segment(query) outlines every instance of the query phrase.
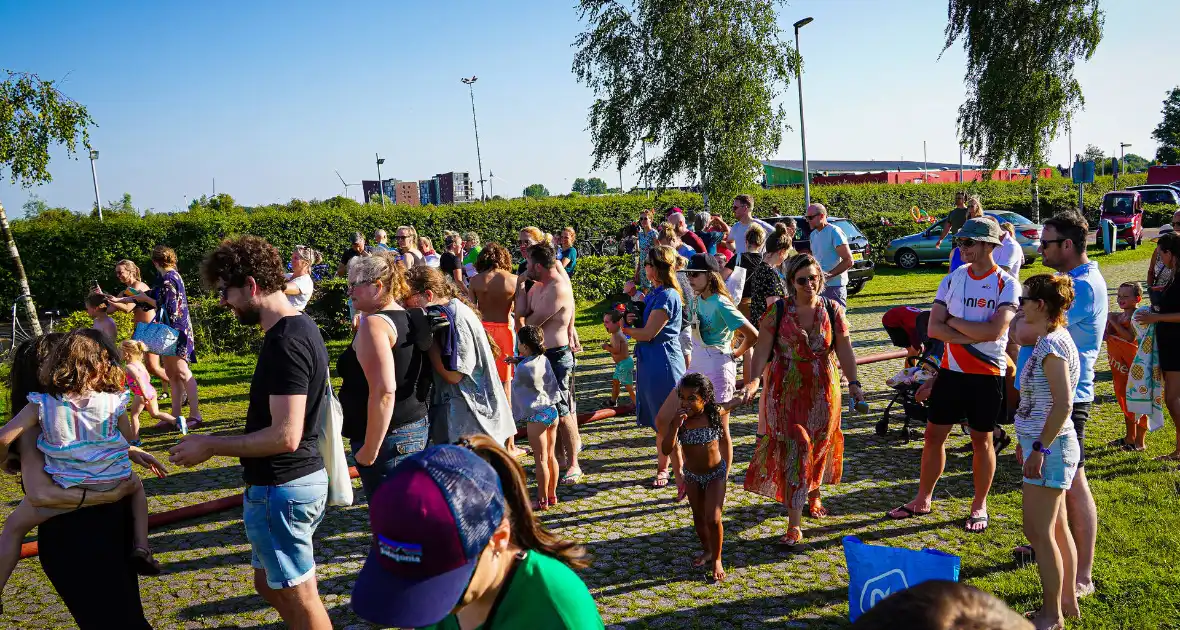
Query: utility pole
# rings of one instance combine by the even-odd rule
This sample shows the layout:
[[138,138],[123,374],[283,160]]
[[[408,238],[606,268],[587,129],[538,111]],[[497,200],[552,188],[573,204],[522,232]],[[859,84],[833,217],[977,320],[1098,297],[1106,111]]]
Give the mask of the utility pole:
[[488,183],[490,192],[492,197],[494,197],[494,172],[489,171],[489,179]]
[[959,178],[959,183],[962,185],[964,182],[963,152],[963,145],[960,141],[960,147]]
[[460,81],[468,86],[471,100],[473,115],[473,122],[477,151],[477,163],[479,170],[479,182],[481,186],[481,200],[485,202],[487,198],[484,192],[484,180],[482,170],[482,164],[478,133],[478,129],[473,91],[473,86],[478,77],[474,76],[469,79],[463,77]]
[[927,143],[924,139],[923,144],[923,183],[929,183],[928,180]]
[[95,150],[91,150],[89,155],[92,168],[92,177],[95,196],[95,200],[98,217],[103,222],[102,208],[100,198],[99,187],[97,179],[96,166],[96,162],[99,156],[99,151]]
[[383,210],[386,208],[386,198],[381,177],[381,171],[380,166],[384,163],[385,159],[380,157],[379,154],[375,153],[378,178],[378,188],[382,203]]

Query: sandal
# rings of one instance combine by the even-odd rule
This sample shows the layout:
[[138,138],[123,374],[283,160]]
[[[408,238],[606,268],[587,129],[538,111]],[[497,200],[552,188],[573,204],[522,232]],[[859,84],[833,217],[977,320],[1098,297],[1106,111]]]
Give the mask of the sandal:
[[1147,450],[1146,446],[1137,446],[1132,443],[1125,443],[1120,447],[1122,451],[1133,452],[1144,452]]
[[203,425],[203,418],[198,416],[196,417],[186,417],[186,432],[197,428]]
[[669,482],[669,473],[666,469],[662,471],[658,471],[654,481],[651,486],[654,488],[662,488],[667,486]]
[[822,504],[819,499],[813,501],[809,501],[808,513],[811,518],[817,519],[821,519],[829,516],[829,512]]
[[[903,520],[915,517],[925,516],[930,514],[932,510],[920,511],[914,510],[907,505],[904,504],[886,513],[888,517],[894,520]],[[898,512],[902,512],[902,516],[894,516]]]
[[790,549],[794,549],[801,544],[803,537],[800,527],[789,527],[788,532],[779,539],[777,545]]
[[551,496],[547,498],[547,502],[550,508],[551,507],[556,506],[559,502],[558,498],[555,496]]
[[1180,462],[1180,453],[1173,453],[1164,455],[1154,458],[1154,462],[1155,461]]
[[579,469],[572,473],[568,471],[559,479],[559,485],[574,485],[580,483],[584,473]]
[[1035,551],[1030,544],[1023,544],[1013,548],[1012,553],[1017,564],[1020,565],[1025,565],[1035,563]]
[[[965,523],[964,530],[968,532],[977,534],[986,531],[989,525],[989,518],[987,514],[984,514],[980,516],[969,516]],[[982,523],[983,527],[978,529],[971,529],[970,526]]]
[[1011,438],[1005,431],[998,437],[993,436],[993,449],[996,454],[998,454],[1004,450],[1011,442]]
[[139,548],[135,548],[131,555],[132,562],[137,574],[145,576],[156,576],[162,574],[162,569],[159,563],[153,556],[150,550]]

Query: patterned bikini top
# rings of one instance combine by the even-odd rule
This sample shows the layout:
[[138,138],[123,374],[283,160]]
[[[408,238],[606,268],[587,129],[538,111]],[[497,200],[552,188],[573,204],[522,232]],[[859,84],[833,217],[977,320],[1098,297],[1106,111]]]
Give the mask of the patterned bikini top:
[[706,427],[688,428],[680,428],[679,433],[679,440],[682,445],[704,445],[719,440],[721,430],[715,427],[707,426]]

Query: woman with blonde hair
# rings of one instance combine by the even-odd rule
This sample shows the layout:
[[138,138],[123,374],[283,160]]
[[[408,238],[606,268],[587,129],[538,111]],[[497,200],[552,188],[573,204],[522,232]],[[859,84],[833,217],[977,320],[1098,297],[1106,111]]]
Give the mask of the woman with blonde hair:
[[115,302],[148,304],[159,311],[155,320],[177,330],[176,356],[162,357],[164,369],[169,378],[172,392],[172,416],[180,416],[186,393],[190,411],[188,429],[195,428],[202,423],[199,407],[198,385],[189,365],[196,362],[195,337],[189,313],[189,306],[184,282],[177,269],[177,256],[173,249],[164,245],[158,245],[152,250],[151,261],[158,274],[157,282],[149,291],[111,300]]
[[[665,487],[669,482],[668,457],[659,450],[660,438],[656,421],[657,413],[685,373],[685,358],[680,343],[683,312],[683,297],[675,273],[678,256],[670,247],[659,245],[651,249],[644,264],[646,276],[653,287],[645,299],[645,307],[641,322],[636,320],[636,314],[628,313],[622,332],[635,340],[637,406],[636,413],[638,425],[657,430],[658,469],[653,488]],[[671,453],[672,463],[677,481],[681,483],[679,451]]]
[[313,266],[320,263],[323,259],[321,254],[313,248],[303,245],[297,245],[293,251],[290,261],[292,271],[286,275],[287,282],[283,291],[293,308],[300,312],[304,311],[314,292],[314,284],[310,273]]
[[[150,290],[149,286],[142,280],[140,268],[135,263],[127,258],[116,263],[115,268],[115,277],[126,286],[117,297],[127,297]],[[135,323],[149,323],[155,320],[155,308],[149,303],[122,302],[114,299],[108,299],[109,306],[125,313],[131,313]],[[144,364],[150,375],[159,379],[164,383],[169,383],[169,378],[161,365],[160,356],[148,353],[145,358]],[[160,393],[162,397],[167,397],[169,392],[165,391]],[[95,286],[96,292],[102,293],[101,287]]]
[[424,257],[424,261],[428,266],[438,268],[441,262],[441,257],[433,246],[431,239],[424,236],[418,239],[418,246]]

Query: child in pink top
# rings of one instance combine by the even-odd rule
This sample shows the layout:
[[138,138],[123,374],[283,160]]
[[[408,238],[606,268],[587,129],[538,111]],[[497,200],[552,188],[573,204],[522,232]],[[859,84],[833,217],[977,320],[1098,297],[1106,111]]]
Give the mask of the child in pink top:
[[139,417],[145,406],[151,416],[160,421],[153,429],[171,428],[176,427],[184,434],[188,433],[184,416],[176,417],[160,409],[158,405],[157,394],[143,361],[148,349],[144,342],[133,340],[123,340],[119,347],[124,363],[127,387],[134,397],[129,407],[129,414],[133,438],[132,442],[138,444],[140,426]]

